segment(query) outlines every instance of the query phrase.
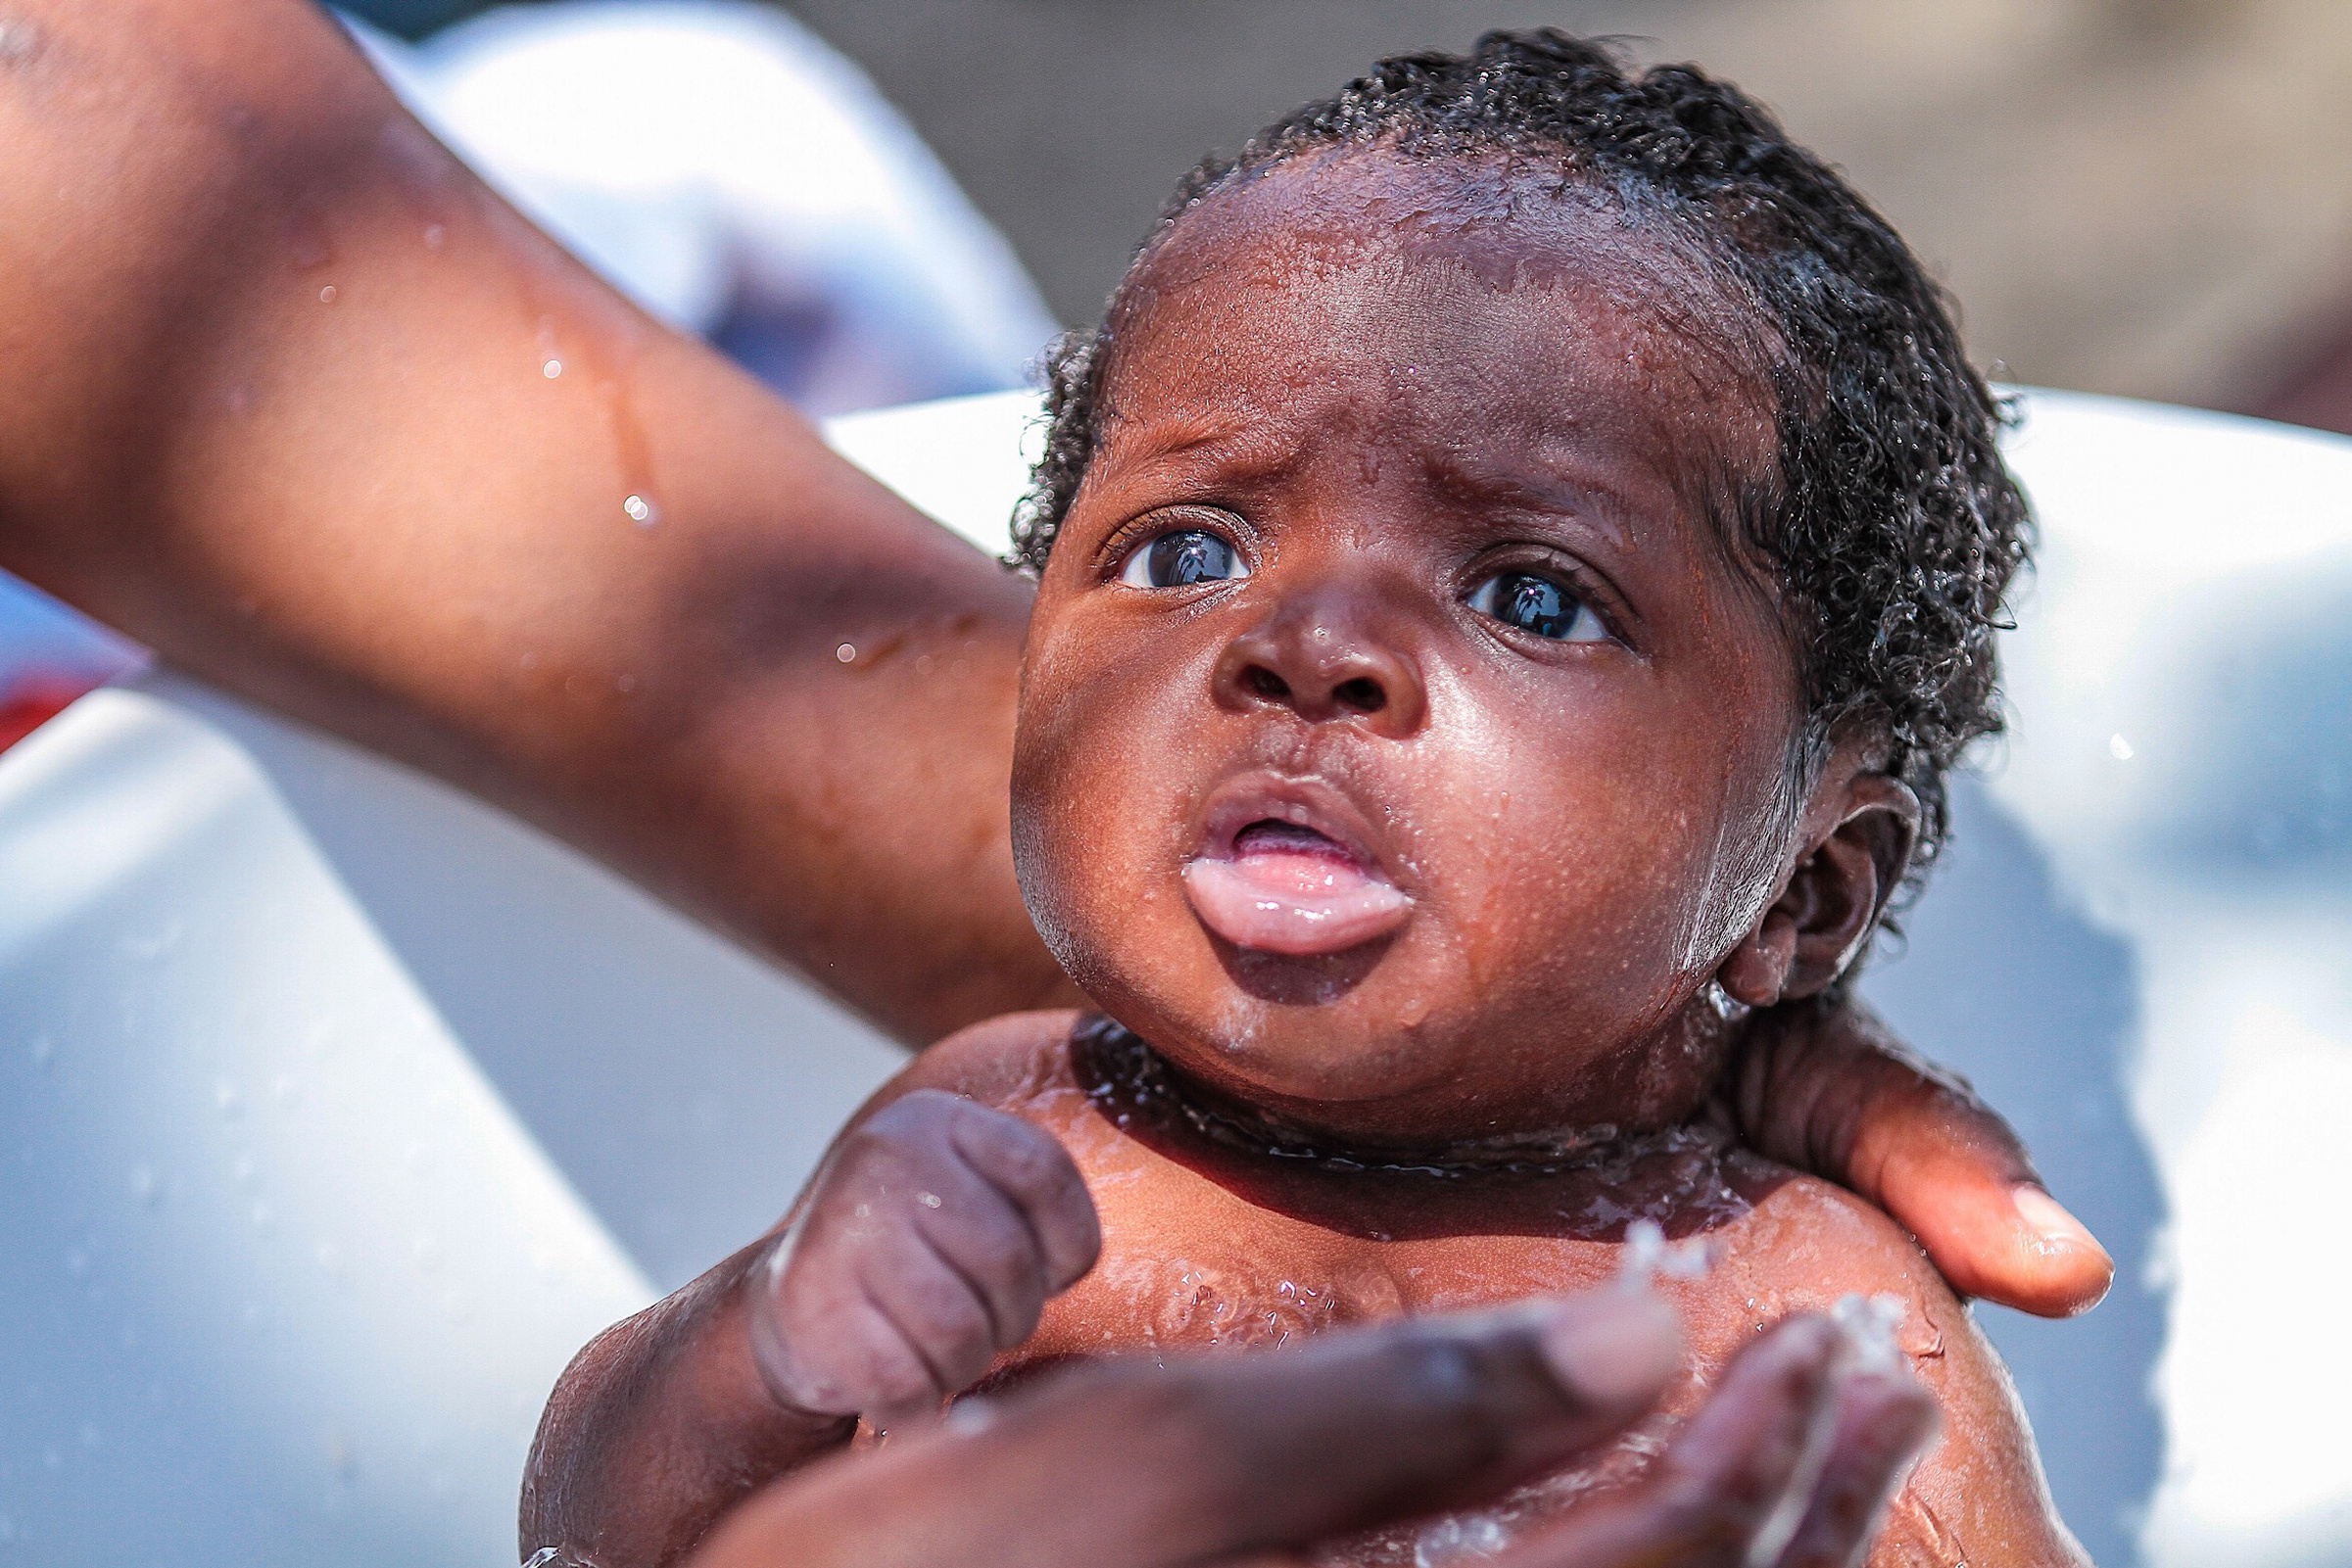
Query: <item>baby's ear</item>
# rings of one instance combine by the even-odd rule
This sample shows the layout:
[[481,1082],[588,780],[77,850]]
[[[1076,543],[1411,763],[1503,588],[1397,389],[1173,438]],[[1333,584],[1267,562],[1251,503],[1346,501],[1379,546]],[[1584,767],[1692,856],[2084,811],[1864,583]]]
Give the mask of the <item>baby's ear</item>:
[[1716,979],[1735,1000],[1756,1008],[1816,994],[1837,979],[1865,939],[1900,880],[1918,836],[1922,814],[1919,800],[1909,786],[1882,773],[1860,772],[1848,781],[1829,828],[1819,831],[1791,873],[1787,885],[1751,933],[1724,959]]

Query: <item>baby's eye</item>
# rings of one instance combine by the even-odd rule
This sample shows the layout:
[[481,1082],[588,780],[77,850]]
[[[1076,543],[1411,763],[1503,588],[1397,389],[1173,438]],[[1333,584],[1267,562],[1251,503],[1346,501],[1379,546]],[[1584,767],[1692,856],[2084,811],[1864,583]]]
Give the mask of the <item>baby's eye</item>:
[[1247,577],[1250,572],[1229,543],[1215,534],[1200,530],[1183,530],[1163,534],[1136,547],[1122,564],[1120,582],[1139,588],[1176,588]]
[[1483,581],[1467,599],[1471,608],[1500,622],[1547,639],[1568,641],[1606,641],[1609,634],[1594,611],[1571,591],[1545,577],[1508,570]]

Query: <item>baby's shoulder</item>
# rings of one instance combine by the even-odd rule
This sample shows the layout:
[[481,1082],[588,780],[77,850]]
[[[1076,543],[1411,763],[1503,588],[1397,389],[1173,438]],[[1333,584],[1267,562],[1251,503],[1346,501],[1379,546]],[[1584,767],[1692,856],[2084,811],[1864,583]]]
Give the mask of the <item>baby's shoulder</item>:
[[998,1110],[1032,1116],[1048,1105],[1075,1095],[1083,1097],[1071,1066],[1070,1040],[1082,1015],[1073,1009],[1002,1015],[966,1027],[927,1048],[872,1096],[853,1120],[852,1126],[906,1094],[925,1089],[943,1091]]
[[1735,1151],[1730,1160],[1742,1167],[1737,1184],[1750,1199],[1746,1214],[1714,1234],[1712,1252],[1720,1285],[1744,1287],[1781,1313],[1825,1308],[1845,1295],[1894,1295],[1917,1309],[1913,1315],[1941,1319],[1961,1313],[1960,1305],[1916,1241],[1885,1212],[1843,1187]]
[[1693,1338],[1708,1360],[1725,1359],[1764,1325],[1796,1311],[1831,1311],[1843,1296],[1891,1298],[1901,1307],[1896,1344],[1939,1401],[1944,1415],[1944,1435],[1897,1500],[1873,1564],[1956,1561],[2077,1566],[2085,1561],[2051,1504],[2032,1438],[2006,1370],[1974,1319],[1913,1239],[1881,1211],[1839,1186],[1755,1162],[1752,1206],[1743,1217],[1715,1233],[1712,1267],[1694,1297]]

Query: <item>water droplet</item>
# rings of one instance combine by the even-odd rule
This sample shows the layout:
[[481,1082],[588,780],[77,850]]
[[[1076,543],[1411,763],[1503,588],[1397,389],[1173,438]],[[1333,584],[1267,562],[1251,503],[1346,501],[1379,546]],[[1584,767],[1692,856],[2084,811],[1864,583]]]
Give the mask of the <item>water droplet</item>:
[[1415,1544],[1415,1568],[1427,1568],[1489,1557],[1502,1550],[1509,1543],[1509,1535],[1499,1521],[1487,1516],[1454,1516],[1435,1521],[1420,1531]]
[[843,664],[849,664],[854,662],[857,656],[857,650],[853,643],[843,642],[836,648],[836,656],[838,661]]
[[632,494],[624,499],[623,510],[632,521],[642,526],[650,527],[658,520],[658,513],[651,501],[640,495]]
[[936,1195],[927,1191],[917,1193],[918,1201],[926,1208],[936,1210],[941,1207],[941,1199]]
[[446,229],[442,224],[434,223],[426,226],[422,233],[423,242],[429,250],[440,250],[446,242]]
[[563,366],[560,359],[551,357],[544,361],[542,368],[544,377],[551,380],[558,378],[562,374]]
[[637,684],[634,674],[624,673],[616,678],[615,686],[618,690],[625,692],[633,691]]
[[2129,761],[2136,755],[2135,749],[2121,733],[2111,735],[2108,743],[2108,749],[2112,757],[2118,761]]
[[519,667],[526,671],[535,669],[539,661],[537,651],[527,650],[518,658]]
[[329,284],[324,286],[319,290],[318,297],[320,303],[331,305],[338,298],[338,291],[335,285]]

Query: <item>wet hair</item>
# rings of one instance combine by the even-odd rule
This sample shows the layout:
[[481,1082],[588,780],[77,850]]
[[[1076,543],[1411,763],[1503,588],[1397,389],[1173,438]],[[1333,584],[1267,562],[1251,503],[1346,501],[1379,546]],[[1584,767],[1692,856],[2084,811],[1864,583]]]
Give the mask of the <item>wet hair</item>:
[[1014,521],[1012,565],[1040,572],[1097,444],[1116,325],[1136,270],[1192,207],[1299,156],[1367,146],[1421,160],[1504,158],[1600,193],[1634,224],[1690,245],[1760,326],[1777,431],[1777,467],[1737,509],[1745,545],[1780,585],[1809,712],[1795,757],[1807,782],[1835,736],[1862,724],[1886,746],[1886,768],[1918,793],[1925,819],[1901,897],[1912,895],[1949,830],[1944,777],[1971,741],[2001,729],[1992,644],[2008,584],[2026,558],[2031,514],[1996,449],[2005,410],[1966,360],[1946,298],[1890,225],[1834,170],[1789,138],[1769,113],[1733,87],[1685,65],[1630,73],[1608,46],[1547,30],[1487,33],[1467,54],[1422,53],[1389,58],[1331,97],[1306,106],[1185,177],[1113,298],[1103,326],[1064,337],[1046,358],[1049,430],[1031,496]]

